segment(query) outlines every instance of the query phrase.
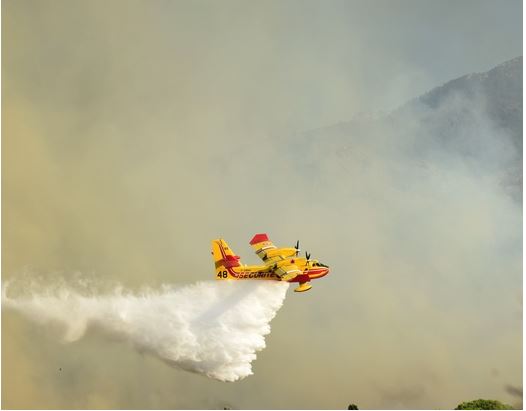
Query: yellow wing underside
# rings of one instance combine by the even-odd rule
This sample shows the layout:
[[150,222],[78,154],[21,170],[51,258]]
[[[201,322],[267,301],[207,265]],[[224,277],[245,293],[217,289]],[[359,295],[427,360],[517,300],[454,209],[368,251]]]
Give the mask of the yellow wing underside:
[[277,248],[268,238],[266,234],[256,234],[250,243],[256,254],[264,261],[267,266],[274,266],[274,271],[282,280],[287,281],[302,273],[298,266],[294,264],[286,258],[295,256],[297,250],[294,248]]
[[277,247],[269,240],[259,242],[255,243],[251,243],[251,247],[252,246],[257,256],[261,258],[266,264],[270,264],[274,262],[283,260],[283,257],[278,253],[276,253]]

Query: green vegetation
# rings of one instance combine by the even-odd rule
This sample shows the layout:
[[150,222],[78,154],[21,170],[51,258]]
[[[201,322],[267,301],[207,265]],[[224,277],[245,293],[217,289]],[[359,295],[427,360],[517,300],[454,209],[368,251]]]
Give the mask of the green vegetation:
[[454,410],[505,410],[514,409],[510,405],[504,404],[499,401],[491,400],[478,399],[472,401],[460,403]]
[[[471,401],[463,402],[456,407],[455,410],[513,410],[514,408],[510,405],[501,403],[500,401],[494,400],[490,400],[478,399]],[[347,410],[359,410],[358,406],[355,404],[349,404]]]

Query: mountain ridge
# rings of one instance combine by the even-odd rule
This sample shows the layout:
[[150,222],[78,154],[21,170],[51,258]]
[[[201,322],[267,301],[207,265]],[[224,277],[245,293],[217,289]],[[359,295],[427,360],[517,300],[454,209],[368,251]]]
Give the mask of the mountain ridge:
[[[301,133],[301,138],[294,143],[299,154],[288,156],[300,166],[306,166],[307,152],[338,157],[339,161],[352,161],[356,159],[357,141],[377,141],[375,150],[386,144],[397,144],[408,147],[416,161],[425,162],[440,152],[442,156],[457,156],[472,164],[476,164],[481,172],[494,174],[514,198],[522,200],[522,71],[523,57],[519,56],[496,66],[486,72],[465,74],[404,103],[389,113],[378,116],[362,116],[343,122]],[[371,157],[377,155],[372,151],[363,155]]]

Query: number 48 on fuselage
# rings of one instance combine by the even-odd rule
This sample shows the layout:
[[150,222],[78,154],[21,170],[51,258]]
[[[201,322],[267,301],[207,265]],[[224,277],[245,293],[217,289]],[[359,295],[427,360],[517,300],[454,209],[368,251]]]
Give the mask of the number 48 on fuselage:
[[310,260],[310,254],[306,253],[305,258],[299,256],[299,240],[295,247],[285,248],[278,248],[271,242],[266,234],[256,234],[250,242],[256,253],[263,261],[265,265],[244,265],[240,263],[240,257],[234,254],[226,242],[222,239],[212,240],[212,254],[214,259],[216,272],[216,280],[267,280],[296,282],[300,285],[293,291],[300,292],[309,291],[312,287],[309,281],[328,275],[329,267],[314,259]]

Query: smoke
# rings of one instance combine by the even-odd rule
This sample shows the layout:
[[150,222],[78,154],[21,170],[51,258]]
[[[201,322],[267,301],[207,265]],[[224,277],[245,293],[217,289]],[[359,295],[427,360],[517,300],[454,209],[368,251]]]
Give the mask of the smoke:
[[[99,330],[106,338],[117,339],[130,343],[135,349],[155,356],[172,366],[222,381],[236,381],[252,374],[251,364],[256,358],[256,352],[265,348],[265,336],[270,333],[270,323],[282,305],[288,288],[288,283],[272,282],[201,282],[181,287],[166,285],[157,290],[147,289],[137,293],[125,290],[122,286],[115,286],[111,292],[98,293],[96,284],[87,284],[59,281],[43,289],[34,282],[22,287],[18,284],[8,283],[2,289],[2,306],[19,312],[40,325],[51,326],[59,331],[64,342],[77,341],[91,330]],[[15,297],[7,295],[14,288],[26,288]]]
[[[5,282],[28,264],[40,273],[77,270],[121,282],[134,290],[146,281],[162,295],[162,283],[189,284],[212,267],[208,241],[222,235],[245,263],[260,263],[247,243],[255,232],[267,232],[277,246],[292,246],[299,238],[302,248],[331,267],[331,275],[314,282],[312,291],[291,297],[272,323],[272,340],[252,364],[255,375],[232,385],[171,369],[151,355],[140,356],[120,343],[107,344],[117,336],[145,351],[124,332],[109,332],[90,320],[85,337],[67,347],[55,343],[52,330],[68,336],[65,326],[37,327],[13,310],[4,310],[2,332],[2,406],[9,409],[205,409],[228,403],[244,409],[339,409],[353,402],[361,408],[449,408],[466,399],[484,397],[506,401],[504,383],[522,386],[522,207],[505,193],[494,172],[510,161],[507,133],[494,124],[480,95],[452,96],[437,106],[418,105],[404,114],[322,128],[313,136],[299,132],[346,120],[359,111],[387,110],[457,76],[487,69],[522,52],[520,2],[399,2],[337,1],[238,2],[90,1],[3,1],[2,6],[5,39],[3,64],[2,275]],[[504,106],[522,114],[522,83],[510,82],[521,98],[508,99],[498,82],[495,89]],[[74,288],[79,295],[118,300],[115,289],[94,292]],[[502,380],[496,381],[489,370],[498,368]],[[6,295],[22,301],[10,286]],[[174,260],[187,269],[174,272]]]

